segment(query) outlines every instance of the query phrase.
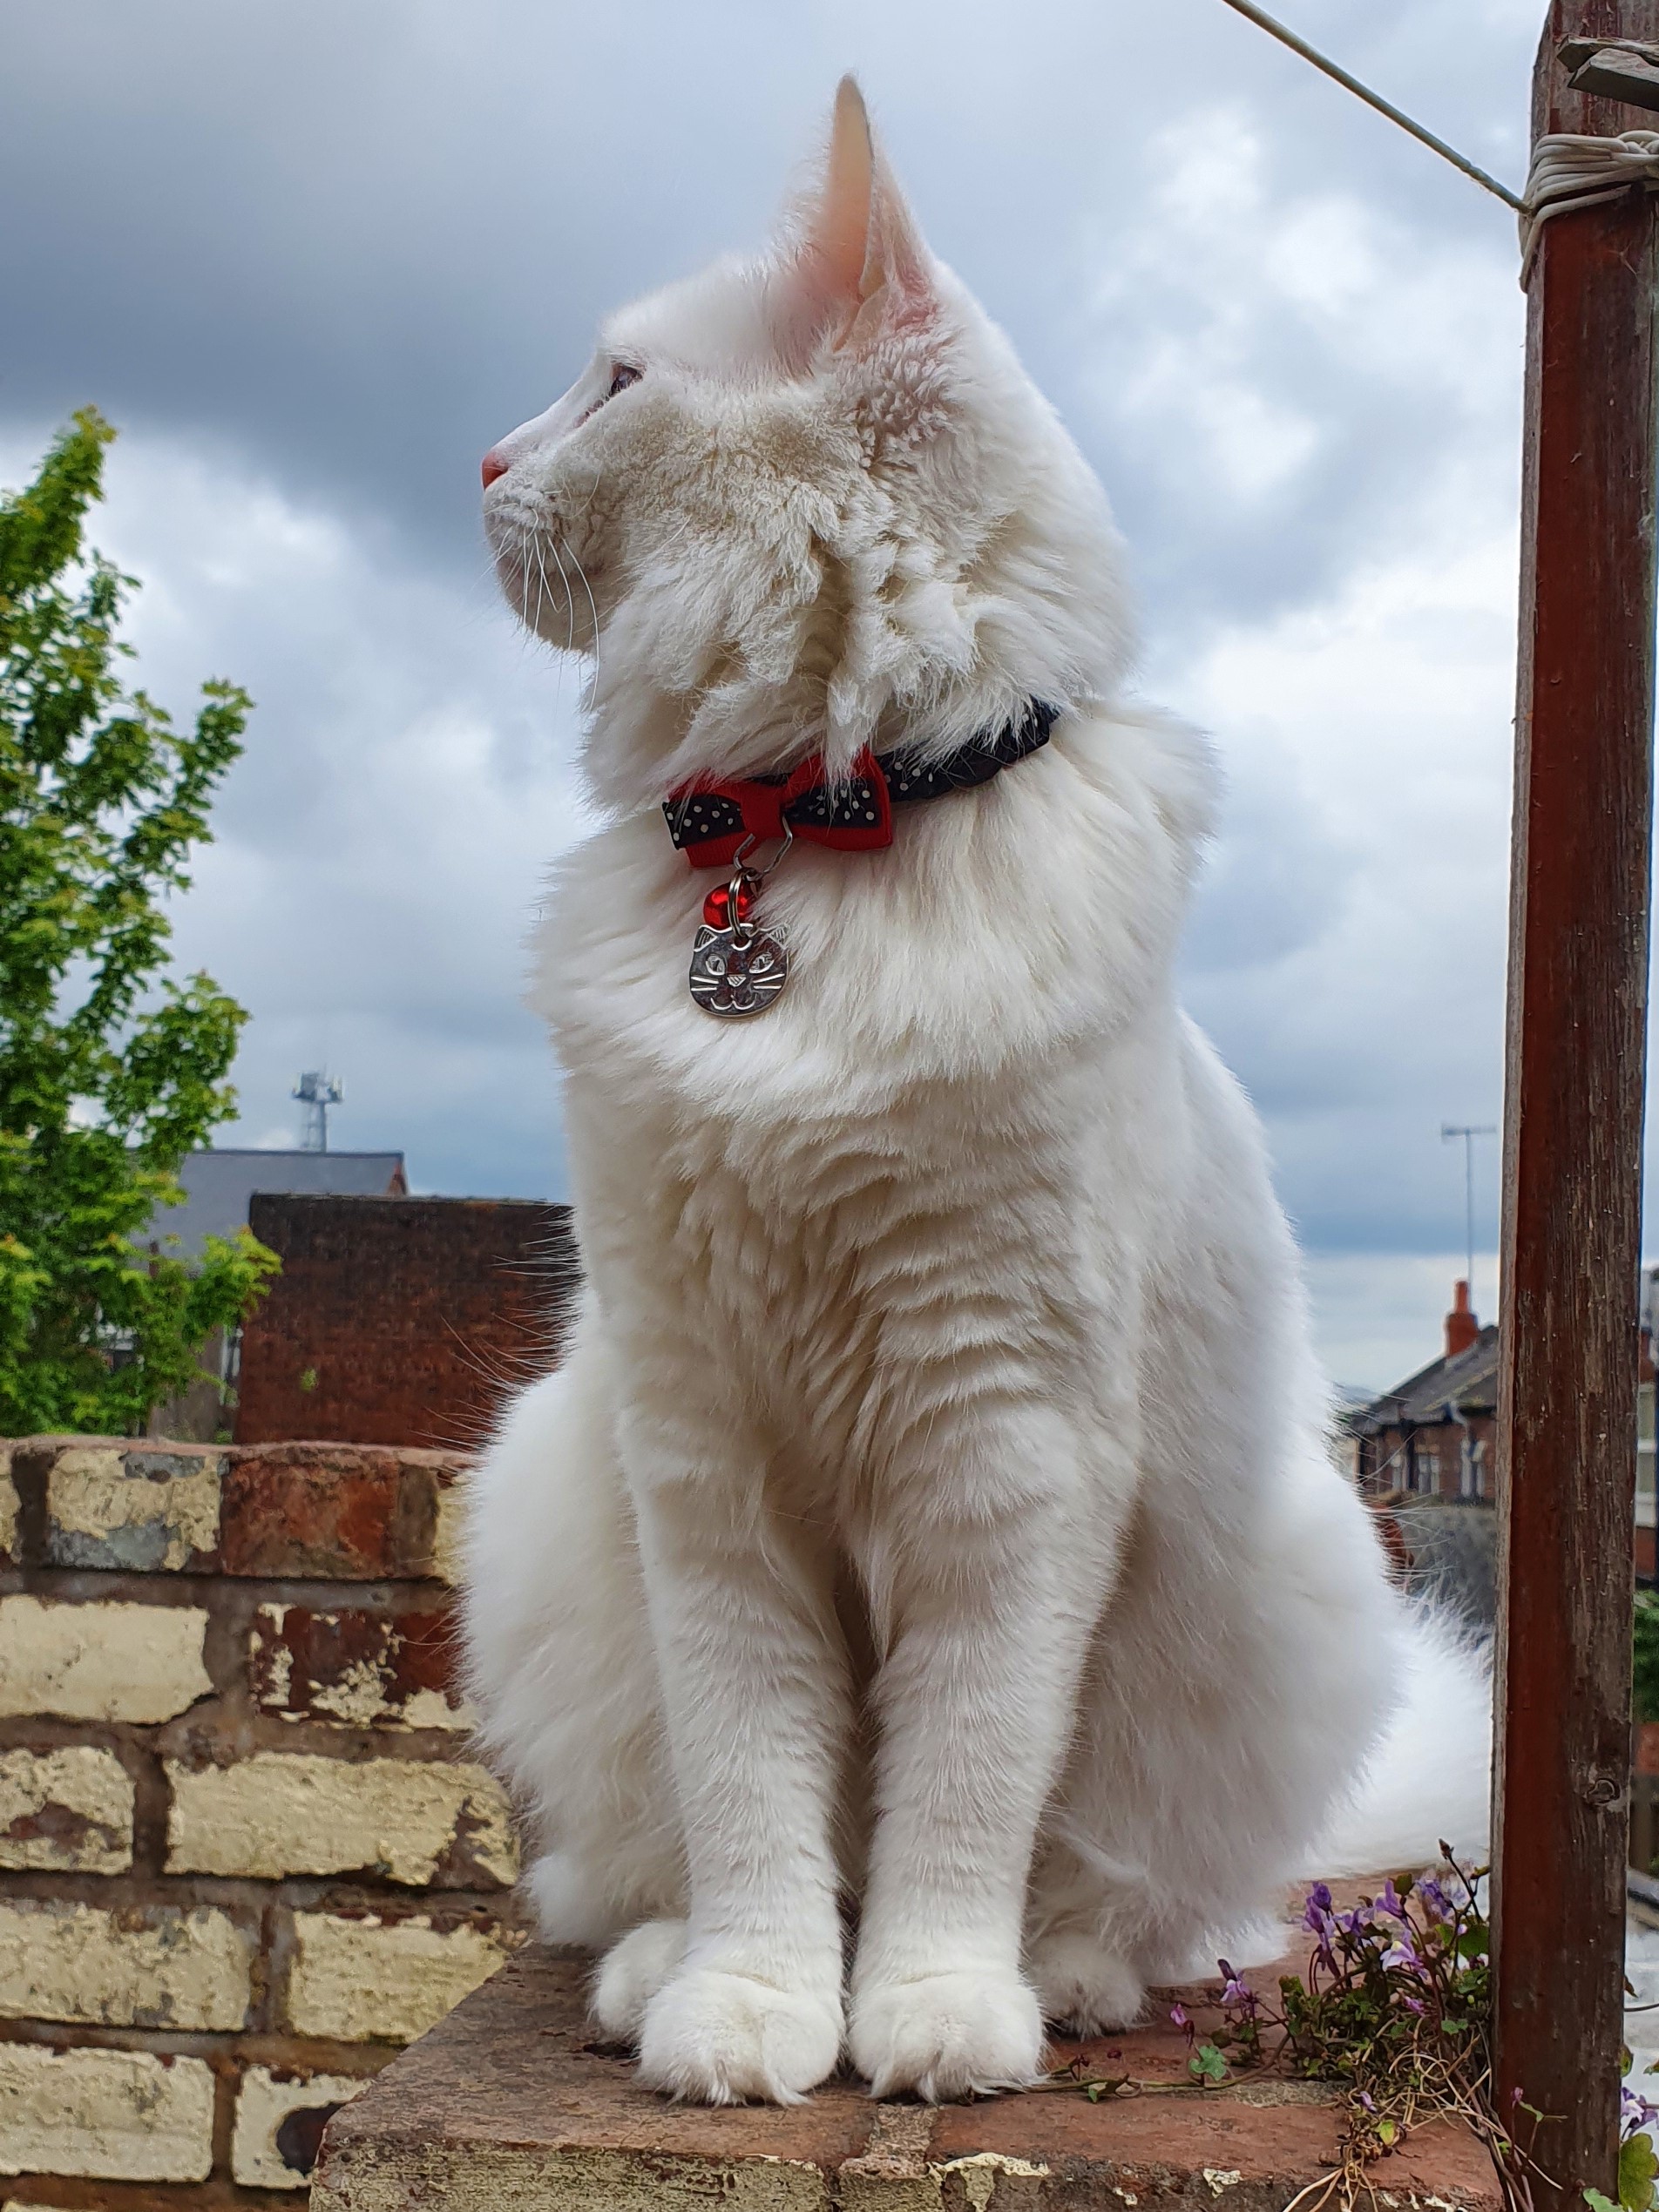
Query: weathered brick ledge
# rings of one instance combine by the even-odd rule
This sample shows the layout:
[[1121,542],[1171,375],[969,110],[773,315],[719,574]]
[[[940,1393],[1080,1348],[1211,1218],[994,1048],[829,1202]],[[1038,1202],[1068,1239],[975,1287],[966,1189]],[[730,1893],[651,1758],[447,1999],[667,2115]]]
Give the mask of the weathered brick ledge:
[[328,1444],[209,1447],[82,1437],[0,1442],[0,2206],[153,2212],[294,2204],[328,2114],[498,1965],[523,1937],[514,1837],[503,1791],[468,1753],[469,1715],[453,1684],[453,1558],[463,1461],[452,1453]]
[[[1209,2091],[1089,2100],[1070,2087],[936,2109],[909,2102],[872,2103],[852,2081],[833,2082],[797,2109],[708,2109],[669,2106],[637,2087],[626,2054],[594,2044],[585,2017],[586,1958],[535,1950],[523,1952],[402,2056],[330,2121],[312,2193],[312,2212],[660,2212],[677,2205],[702,2212],[713,2202],[739,2212],[1277,2212],[1333,2163],[1338,2112],[1328,2095],[1310,2085],[1268,2080]],[[1501,2196],[1485,2151],[1462,2127],[1436,2121],[1372,2169],[1378,2204],[1389,2212],[1500,2212]],[[1186,2080],[1187,2043],[1166,2019],[1170,1993],[1152,2026],[1081,2046],[1090,2073],[1173,2084]],[[1179,1992],[1198,2019],[1215,1990]]]

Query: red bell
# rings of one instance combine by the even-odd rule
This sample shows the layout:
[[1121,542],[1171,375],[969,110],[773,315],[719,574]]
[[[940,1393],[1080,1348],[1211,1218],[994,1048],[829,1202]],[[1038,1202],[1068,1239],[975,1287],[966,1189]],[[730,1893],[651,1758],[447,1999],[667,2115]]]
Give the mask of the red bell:
[[[722,930],[730,927],[731,894],[729,883],[721,883],[712,889],[704,900],[702,910],[703,922],[708,926]],[[736,904],[737,917],[740,922],[747,920],[755,903],[755,894],[746,883],[739,888]]]

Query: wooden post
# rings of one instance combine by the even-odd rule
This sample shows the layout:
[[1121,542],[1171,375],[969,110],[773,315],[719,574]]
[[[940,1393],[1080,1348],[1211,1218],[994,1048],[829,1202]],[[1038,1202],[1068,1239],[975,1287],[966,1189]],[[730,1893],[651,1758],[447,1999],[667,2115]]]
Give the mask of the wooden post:
[[[1656,212],[1654,199],[1639,191],[1547,223],[1529,285],[1504,1162],[1497,1763],[1494,1779],[1495,2070],[1500,2109],[1529,2139],[1516,2099],[1553,2115],[1531,2138],[1535,2155],[1577,2212],[1587,2184],[1615,2195],[1627,1842],[1641,1160],[1647,976],[1654,628]],[[1567,37],[1659,39],[1659,0],[1553,0],[1535,70],[1533,130],[1609,134],[1646,124],[1641,112],[1569,88],[1557,51]]]

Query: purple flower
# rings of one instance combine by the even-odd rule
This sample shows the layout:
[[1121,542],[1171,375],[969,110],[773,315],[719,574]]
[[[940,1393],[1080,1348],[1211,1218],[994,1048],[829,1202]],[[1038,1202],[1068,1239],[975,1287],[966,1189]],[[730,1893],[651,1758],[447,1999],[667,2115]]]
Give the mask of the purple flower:
[[1621,2090],[1622,2132],[1627,2136],[1649,2125],[1659,2117],[1659,2107],[1626,2086]]
[[1374,1901],[1376,1909],[1402,1921],[1405,1918],[1404,1901],[1398,1891],[1392,1876],[1386,1880],[1381,1895]]
[[1222,1992],[1221,2003],[1223,2007],[1242,2007],[1253,2011],[1256,2000],[1254,1992],[1241,1977],[1230,1972]]
[[1320,1938],[1322,1950],[1328,1948],[1333,1922],[1331,1911],[1332,1898],[1329,1885],[1320,1882],[1308,1892],[1302,1925]]
[[1190,2026],[1190,2019],[1182,2004],[1177,2003],[1170,2010],[1169,2018],[1178,2029],[1185,2030]]
[[1370,2094],[1362,2090],[1358,2094],[1358,2102],[1367,2112],[1375,2112],[1377,2108],[1374,2100]]
[[1398,1969],[1408,1972],[1419,1978],[1426,1976],[1424,1965],[1409,1939],[1392,1945],[1384,1955],[1380,1962],[1383,1970]]
[[1432,1920],[1439,1922],[1451,1920],[1454,1915],[1454,1909],[1445,1891],[1434,1877],[1425,1876],[1417,1885],[1417,1892]]
[[1425,2006],[1415,1998],[1401,1993],[1397,2000],[1412,2012],[1420,2017],[1425,2013]]

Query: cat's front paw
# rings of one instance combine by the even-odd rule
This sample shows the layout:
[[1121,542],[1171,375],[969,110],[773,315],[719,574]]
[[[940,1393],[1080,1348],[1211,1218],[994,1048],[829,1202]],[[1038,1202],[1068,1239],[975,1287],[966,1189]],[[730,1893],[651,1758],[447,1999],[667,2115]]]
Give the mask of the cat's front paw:
[[620,1938],[606,1955],[594,1982],[591,2003],[592,2015],[601,2032],[616,2041],[634,2044],[639,2041],[647,2006],[679,1967],[687,1946],[687,1924],[682,1920],[662,1919],[646,1922]]
[[1144,2003],[1145,1985],[1139,1974],[1120,1956],[1086,1934],[1057,1932],[1040,1938],[1032,1948],[1028,1969],[1039,1993],[1045,2019],[1088,2034],[1127,2027],[1138,2019]]
[[931,2103],[1031,2086],[1040,2075],[1044,2041],[1041,2012],[1033,1992],[1015,1974],[988,1969],[966,1969],[866,1986],[855,1998],[850,2030],[852,2060],[879,2098],[910,2090]]
[[841,2052],[843,2021],[838,1999],[773,1985],[745,1974],[694,1965],[676,1973],[647,2006],[640,2046],[640,2076],[648,2087],[679,2099],[715,2105],[759,2100],[796,2104],[834,2070]]

